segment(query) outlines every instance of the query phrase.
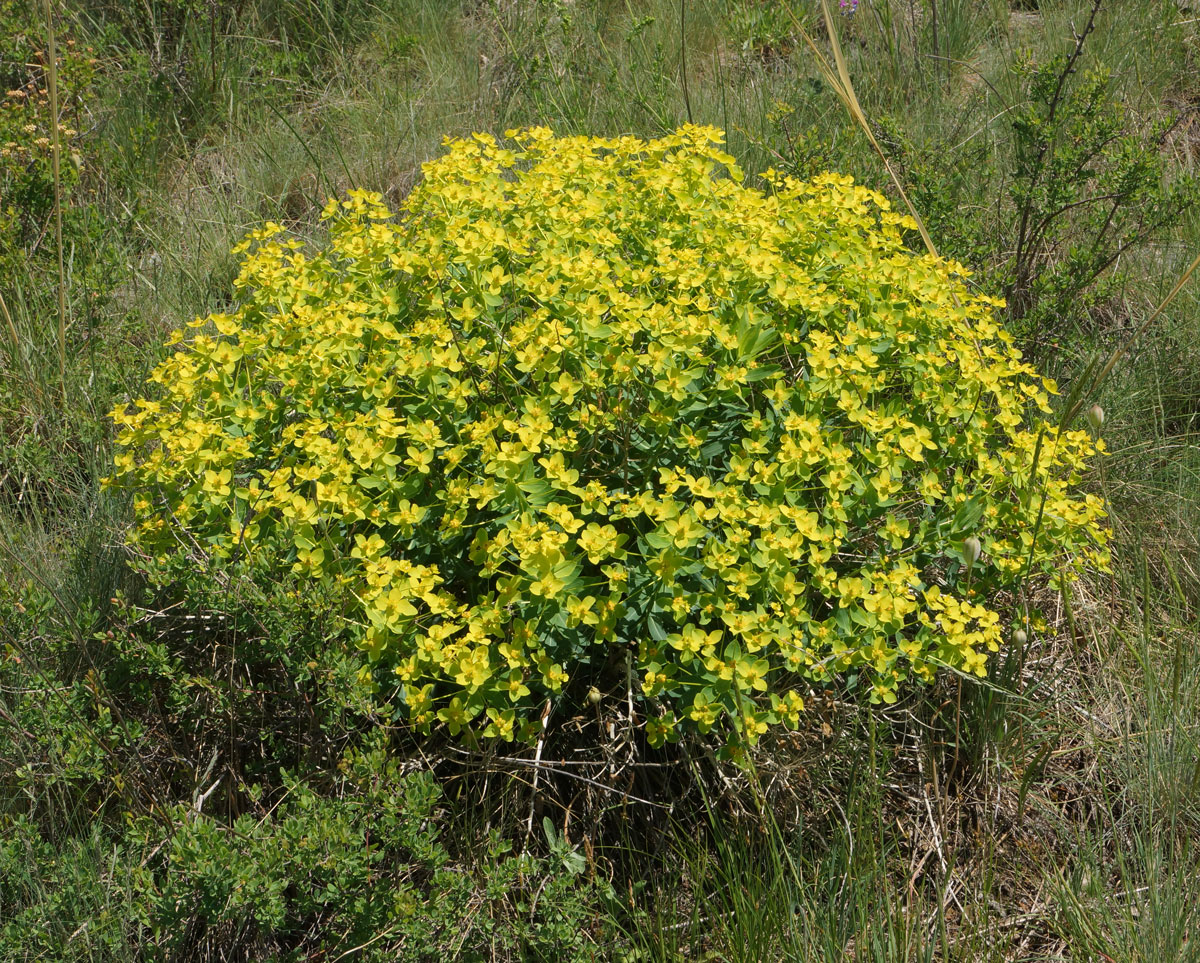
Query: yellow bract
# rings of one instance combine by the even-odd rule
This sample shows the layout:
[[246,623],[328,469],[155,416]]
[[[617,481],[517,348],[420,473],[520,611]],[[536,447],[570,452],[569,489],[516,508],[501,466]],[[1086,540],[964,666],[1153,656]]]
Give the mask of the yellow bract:
[[[803,182],[767,171],[765,191],[747,186],[714,129],[690,126],[662,139],[557,137],[543,128],[451,141],[395,216],[377,194],[357,190],[325,207],[329,244],[308,253],[271,223],[240,244],[239,307],[172,335],[172,351],[150,376],[151,398],[112,412],[120,446],[113,481],[138,490],[135,544],[170,559],[182,537],[258,577],[315,580],[346,589],[348,618],[381,686],[389,675],[417,725],[443,724],[464,738],[536,739],[544,704],[626,680],[628,658],[640,682],[652,740],[674,739],[684,724],[706,731],[722,719],[751,742],[772,723],[800,724],[802,680],[853,679],[871,701],[892,701],[905,678],[929,679],[941,665],[978,673],[1001,642],[995,598],[1029,570],[1057,578],[1106,561],[1102,503],[1077,491],[1079,474],[1102,447],[1084,431],[1058,433],[1043,420],[1054,385],[1040,382],[992,316],[996,301],[971,295],[957,266],[909,251],[886,198],[834,173]],[[976,536],[984,552],[966,576],[960,545]]]

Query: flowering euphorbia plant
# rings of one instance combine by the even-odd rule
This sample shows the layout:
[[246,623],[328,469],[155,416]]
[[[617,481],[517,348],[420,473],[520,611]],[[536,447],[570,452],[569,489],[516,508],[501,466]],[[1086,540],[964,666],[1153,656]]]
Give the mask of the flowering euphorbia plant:
[[200,319],[150,377],[149,397],[112,413],[121,430],[114,482],[135,489],[139,520],[130,538],[148,556],[173,554],[180,538],[257,576],[344,586],[349,619],[378,686],[392,685],[413,723],[470,737],[537,738],[543,706],[574,686],[578,700],[632,676],[653,743],[691,726],[753,740],[771,724],[799,725],[807,686],[841,677],[873,702],[894,700],[901,685],[948,667],[978,674],[1003,641],[998,596],[1030,570],[1055,578],[1107,562],[1101,501],[1075,490],[1087,460],[1101,447],[1084,431],[1058,432],[1045,421],[1054,384],[1036,377],[993,316],[998,302],[969,292],[961,266],[907,250],[901,233],[913,225],[880,195],[833,173],[805,183],[767,171],[765,191],[749,186],[713,128],[689,127],[662,139],[557,137],[544,128],[450,141],[396,216],[364,190],[326,207],[329,244],[312,252],[271,224],[245,242],[237,310]]

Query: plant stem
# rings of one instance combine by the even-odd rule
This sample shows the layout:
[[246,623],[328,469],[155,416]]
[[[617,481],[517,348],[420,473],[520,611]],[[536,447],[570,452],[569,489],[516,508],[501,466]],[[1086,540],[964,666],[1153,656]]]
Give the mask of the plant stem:
[[686,54],[686,37],[685,28],[686,0],[680,0],[680,34],[681,80],[686,112],[689,124],[693,123],[693,118],[688,85],[688,76]]
[[57,254],[58,282],[58,350],[59,374],[64,406],[66,402],[66,285],[64,265],[62,223],[62,199],[60,157],[61,151],[57,81],[57,57],[51,0],[42,0],[47,36],[47,72],[51,119],[51,156],[54,191],[55,231]]
[[14,356],[14,362],[19,350],[19,336],[3,295],[0,291],[0,311],[3,315],[8,329],[13,348]]

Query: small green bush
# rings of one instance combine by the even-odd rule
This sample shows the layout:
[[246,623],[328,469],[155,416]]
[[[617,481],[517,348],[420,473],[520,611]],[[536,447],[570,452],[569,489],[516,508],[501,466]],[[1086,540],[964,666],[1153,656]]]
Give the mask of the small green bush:
[[363,960],[504,959],[593,960],[589,900],[595,901],[605,888],[555,861],[509,853],[510,845],[495,833],[470,866],[455,862],[443,839],[437,805],[441,793],[426,772],[403,775],[382,749],[353,754],[345,761],[341,792],[326,795],[285,774],[286,798],[265,817],[246,814],[227,828],[179,809],[173,833],[155,865],[155,882],[137,895],[137,906],[152,942],[180,959],[195,959],[201,946],[224,942],[254,959],[305,960],[316,954],[352,953]]
[[894,162],[903,168],[912,196],[940,250],[978,269],[982,284],[1007,296],[1007,327],[1033,349],[1048,335],[1054,340],[1071,325],[1093,326],[1115,302],[1126,279],[1117,267],[1162,237],[1200,200],[1200,179],[1171,171],[1162,144],[1174,122],[1170,117],[1141,130],[1115,91],[1113,78],[1105,69],[1077,69],[1076,61],[1063,54],[1038,62],[1022,59],[1011,64],[1011,73],[1021,79],[1021,91],[995,139],[962,144],[958,130],[941,142],[915,143],[895,118],[880,119]]
[[598,960],[597,944],[612,938],[596,908],[613,902],[612,887],[585,873],[586,858],[549,829],[550,854],[545,858],[516,852],[494,829],[466,859],[452,851],[439,789],[429,773],[406,773],[377,745],[348,755],[332,783],[315,786],[285,773],[279,798],[225,824],[186,802],[143,817],[127,816],[125,826],[109,827],[85,814],[51,835],[27,815],[0,813],[0,958],[7,960],[248,960],[286,963],[339,956],[367,961]]
[[272,223],[245,242],[237,310],[197,320],[151,377],[151,396],[111,413],[120,430],[114,482],[134,490],[138,520],[130,542],[153,565],[194,552],[261,579],[292,575],[345,590],[344,616],[372,663],[371,684],[398,697],[419,727],[441,723],[466,738],[536,739],[543,705],[562,698],[564,686],[617,688],[635,673],[652,744],[725,721],[751,742],[772,723],[798,724],[806,686],[841,676],[873,702],[894,700],[905,679],[930,680],[940,666],[981,674],[1003,637],[1000,600],[1030,570],[1056,579],[1107,560],[1100,499],[1075,492],[1088,459],[1103,448],[1084,431],[1057,431],[1044,420],[1055,385],[1039,381],[992,315],[999,302],[969,293],[960,266],[906,250],[900,230],[912,224],[880,195],[832,173],[804,182],[767,172],[768,192],[749,187],[712,128],[688,127],[660,140],[556,138],[545,128],[451,141],[396,217],[364,190],[326,208],[330,245],[311,253]]
[[[24,263],[40,250],[51,251],[54,243],[45,243],[54,209],[55,195],[51,162],[53,123],[49,108],[45,24],[33,15],[33,5],[11,0],[0,0],[0,196],[0,276],[9,281],[9,275],[27,269]],[[83,158],[77,146],[85,99],[94,80],[95,62],[88,51],[78,49],[73,38],[62,39],[58,67],[58,81],[62,112],[57,126],[62,148],[61,189],[67,198],[80,183]],[[67,234],[77,228],[68,212]]]

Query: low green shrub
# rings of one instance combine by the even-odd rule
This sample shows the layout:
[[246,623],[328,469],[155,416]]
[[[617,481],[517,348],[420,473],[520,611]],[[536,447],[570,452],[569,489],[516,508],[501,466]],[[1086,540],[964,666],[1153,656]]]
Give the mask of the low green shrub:
[[[52,220],[55,198],[51,159],[54,120],[49,109],[45,24],[33,15],[33,5],[15,0],[0,0],[0,199],[0,277],[6,280],[40,251],[53,252]],[[61,190],[67,199],[80,182],[84,159],[76,144],[84,117],[85,99],[95,78],[95,59],[68,37],[63,39],[59,49],[58,78],[61,112],[58,122],[62,151]],[[75,224],[64,225],[69,235]]]
[[1107,561],[1101,500],[1076,488],[1102,442],[1046,422],[1053,382],[1040,382],[992,315],[1000,302],[969,293],[960,265],[907,251],[900,232],[912,224],[880,195],[832,173],[803,182],[768,171],[766,192],[750,187],[712,128],[688,127],[660,140],[557,138],[544,128],[450,141],[396,217],[365,190],[328,205],[329,246],[310,252],[272,223],[246,241],[236,310],[197,319],[150,378],[150,397],[112,411],[120,430],[114,483],[133,490],[138,519],[129,541],[149,567],[216,561],[226,572],[341,588],[341,615],[373,664],[367,676],[382,702],[395,696],[420,728],[442,723],[462,738],[537,739],[544,705],[627,688],[635,676],[652,744],[727,721],[736,737],[753,741],[772,723],[798,724],[807,686],[838,678],[873,702],[894,700],[905,679],[930,680],[940,667],[980,674],[1003,640],[1003,598],[1029,572],[1056,580]]
[[1041,61],[1017,60],[1011,70],[1021,81],[1020,95],[993,138],[964,143],[957,129],[943,140],[917,143],[895,118],[881,118],[884,139],[940,251],[974,267],[983,286],[1006,294],[1006,326],[1034,350],[1044,338],[1053,342],[1070,326],[1092,327],[1115,309],[1126,278],[1118,268],[1138,252],[1162,240],[1200,199],[1200,178],[1172,170],[1163,143],[1179,119],[1169,117],[1141,128],[1114,89],[1114,79],[1105,69],[1079,69],[1075,60],[1064,54]]
[[[93,414],[112,405],[111,384],[133,367],[128,350],[110,352],[107,347],[126,320],[116,308],[116,292],[129,276],[128,262],[116,233],[128,216],[105,207],[109,177],[98,115],[103,112],[104,68],[82,34],[78,39],[64,22],[56,25],[56,85],[59,113],[54,117],[49,95],[51,73],[43,5],[25,0],[0,0],[0,503],[16,517],[39,511],[56,518],[71,502],[76,486],[96,477],[89,462],[108,429]],[[61,345],[58,326],[60,282],[65,310]],[[53,158],[56,135],[60,153],[56,186]],[[61,214],[62,272],[60,276],[58,219]],[[62,369],[55,363],[59,348],[64,354]]]
[[351,754],[336,792],[322,791],[285,774],[285,797],[268,815],[246,814],[228,828],[180,809],[173,834],[152,866],[154,883],[136,897],[152,944],[180,959],[193,959],[202,946],[221,942],[251,959],[304,960],[318,954],[350,953],[367,960],[593,959],[589,900],[595,888],[576,865],[571,872],[552,860],[510,854],[499,837],[468,866],[456,862],[441,837],[437,784],[425,773],[404,775],[383,750]]
[[510,844],[493,831],[466,860],[449,848],[439,788],[427,773],[406,774],[379,746],[351,753],[333,779],[317,785],[284,773],[280,798],[226,822],[200,810],[220,808],[220,797],[176,805],[113,827],[80,812],[78,823],[49,834],[28,816],[0,813],[0,958],[62,960],[245,960],[298,961],[339,956],[378,961],[595,960],[608,935],[602,909],[615,898],[610,887],[585,872],[586,858],[549,829],[550,855],[512,854]]
[[[54,221],[56,198],[52,164],[54,124],[50,108],[46,23],[41,16],[41,5],[20,0],[0,0],[0,292],[6,300],[8,314],[0,313],[0,324],[20,323],[22,302],[31,315],[54,299],[56,249]],[[63,221],[63,244],[72,277],[90,293],[76,312],[91,324],[95,311],[109,299],[113,276],[119,272],[111,238],[105,236],[106,220],[94,194],[101,164],[93,115],[99,104],[100,65],[92,49],[63,32],[57,42],[58,137],[61,153],[59,191]]]

